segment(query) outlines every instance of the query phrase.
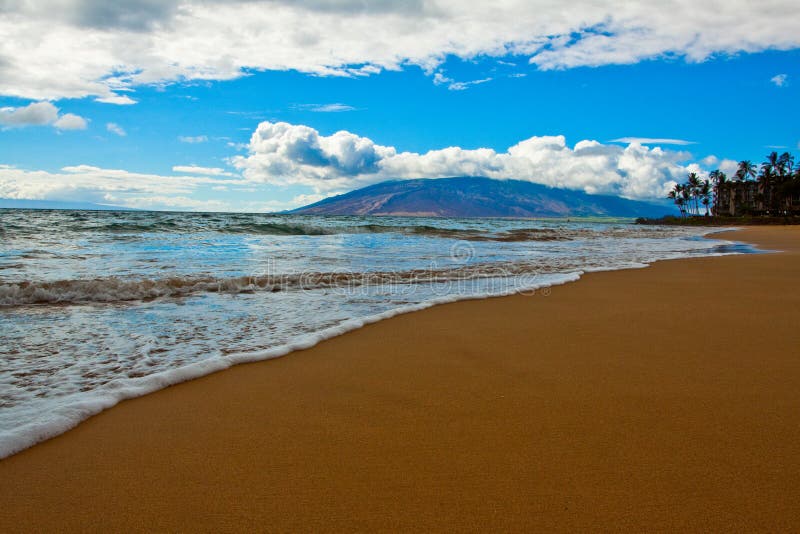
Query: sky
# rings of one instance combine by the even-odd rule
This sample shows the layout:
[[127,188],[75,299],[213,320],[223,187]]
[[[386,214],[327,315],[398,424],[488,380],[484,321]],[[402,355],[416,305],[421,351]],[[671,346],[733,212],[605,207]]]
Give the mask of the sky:
[[0,0],[0,198],[79,201],[147,209],[218,211],[280,211],[387,179],[471,176],[526,180],[553,186],[642,200],[659,199],[689,172],[732,171],[738,159],[761,162],[770,150],[800,152],[800,4],[794,0],[768,0],[763,2],[662,0],[657,2],[504,0],[483,5],[445,0],[270,0],[107,1],[99,0]]

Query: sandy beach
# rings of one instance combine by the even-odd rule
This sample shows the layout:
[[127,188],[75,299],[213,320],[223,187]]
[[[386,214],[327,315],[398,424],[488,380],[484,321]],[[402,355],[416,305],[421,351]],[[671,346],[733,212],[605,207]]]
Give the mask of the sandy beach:
[[800,530],[800,227],[754,227],[725,236],[784,253],[666,261],[645,269],[595,273],[550,292],[448,304],[383,321],[279,359],[241,366],[123,403],[87,421],[70,432],[0,461],[0,531],[368,531],[673,530],[784,531]]

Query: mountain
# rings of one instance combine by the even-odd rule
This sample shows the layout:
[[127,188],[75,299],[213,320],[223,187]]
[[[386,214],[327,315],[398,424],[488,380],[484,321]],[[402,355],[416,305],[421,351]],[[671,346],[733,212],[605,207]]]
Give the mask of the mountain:
[[126,211],[132,211],[132,209],[123,207],[108,205],[103,205],[85,202],[63,201],[33,200],[13,199],[0,198],[0,209],[7,208],[23,209],[80,210]]
[[553,188],[525,181],[511,180],[500,180],[477,177],[459,177],[453,178],[404,180],[383,182],[314,203],[290,212],[300,214],[351,215],[387,215],[465,217],[580,217],[589,216],[622,217],[658,217],[672,212],[670,207],[629,200],[614,196],[592,195],[577,191]]

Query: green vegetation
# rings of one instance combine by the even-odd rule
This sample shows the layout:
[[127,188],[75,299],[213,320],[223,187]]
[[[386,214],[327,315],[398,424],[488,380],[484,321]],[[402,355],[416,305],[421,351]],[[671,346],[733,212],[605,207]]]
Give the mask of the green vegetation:
[[711,224],[796,224],[800,211],[800,165],[795,166],[794,156],[787,152],[780,154],[771,151],[759,168],[749,160],[740,161],[732,180],[721,170],[712,170],[704,180],[695,172],[689,173],[685,183],[675,185],[668,195],[679,209],[681,216],[658,219],[637,219],[642,223],[706,225]]
[[[669,192],[668,197],[673,200],[680,210],[682,218],[687,215],[696,216],[700,214],[700,203],[705,207],[705,214],[709,216],[709,206],[712,202],[711,187],[710,179],[701,180],[696,172],[689,173],[687,182],[683,184],[676,184],[673,189]],[[724,180],[724,174],[719,171],[712,171],[722,175]]]

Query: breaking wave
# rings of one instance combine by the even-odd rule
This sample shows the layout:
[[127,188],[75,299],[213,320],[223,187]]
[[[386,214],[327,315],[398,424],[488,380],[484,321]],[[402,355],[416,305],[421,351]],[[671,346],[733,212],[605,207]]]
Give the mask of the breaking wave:
[[[363,224],[347,224],[341,221],[336,224],[303,224],[296,221],[292,222],[240,220],[234,216],[223,219],[190,219],[178,220],[161,217],[155,220],[142,220],[113,221],[88,219],[84,220],[73,220],[59,225],[59,232],[76,233],[100,233],[123,236],[160,233],[187,234],[206,232],[225,234],[237,234],[287,236],[317,236],[347,234],[387,234],[392,233],[425,237],[452,239],[483,242],[562,241],[567,241],[601,236],[599,232],[585,228],[521,228],[492,231],[485,229],[454,228],[420,224],[416,225],[400,225],[371,223]],[[604,229],[602,237],[662,237],[651,230],[639,228],[635,229],[621,227],[616,229]],[[17,235],[24,236],[30,233],[35,233],[40,230],[19,225],[5,224],[1,231],[11,237]]]
[[418,269],[406,271],[338,272],[309,272],[294,274],[260,275],[231,277],[190,276],[172,277],[157,279],[130,279],[115,277],[87,280],[25,281],[14,283],[0,283],[0,307],[8,307],[43,304],[58,304],[63,305],[101,303],[117,303],[131,301],[148,301],[160,298],[176,298],[205,293],[222,293],[235,294],[292,290],[310,290],[334,288],[356,288],[364,286],[384,286],[465,281],[483,278],[499,278],[524,275],[531,277],[546,273],[540,267],[525,263],[506,262],[437,269]]
[[0,210],[0,440],[0,458],[61,432],[116,402],[236,364],[278,356],[383,318],[444,302],[531,291],[578,279],[583,272],[638,267],[663,259],[747,252],[730,243],[700,238],[711,230],[670,227],[645,227],[615,222],[562,222],[525,220],[388,217],[331,217],[253,214],[48,211]]

